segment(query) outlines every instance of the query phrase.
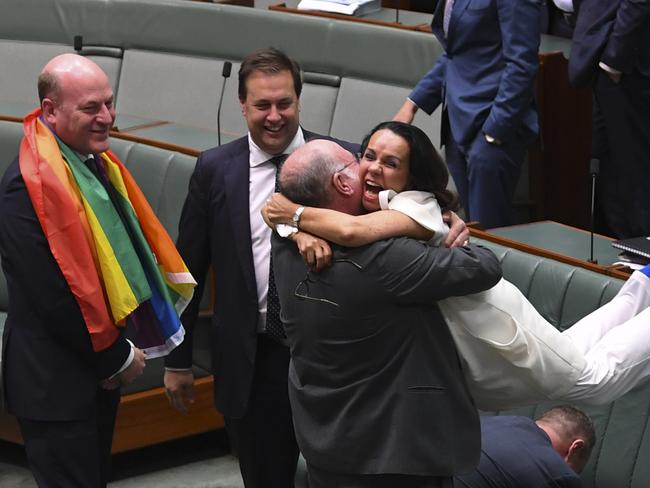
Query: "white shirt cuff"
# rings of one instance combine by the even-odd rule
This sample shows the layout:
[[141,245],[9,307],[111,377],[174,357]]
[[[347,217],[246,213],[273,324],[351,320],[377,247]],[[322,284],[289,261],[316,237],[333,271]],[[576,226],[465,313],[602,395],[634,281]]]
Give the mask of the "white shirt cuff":
[[130,352],[127,358],[119,370],[110,377],[109,379],[111,379],[115,377],[129,367],[133,360],[135,355],[134,347],[135,347],[132,342],[128,339],[126,339],[130,346]]
[[601,61],[600,63],[599,61],[599,67],[605,71],[612,74],[618,75],[622,74],[622,72],[618,70],[613,68]]
[[574,9],[573,0],[553,0],[553,2],[556,6],[556,7],[564,12],[570,13],[574,12]]

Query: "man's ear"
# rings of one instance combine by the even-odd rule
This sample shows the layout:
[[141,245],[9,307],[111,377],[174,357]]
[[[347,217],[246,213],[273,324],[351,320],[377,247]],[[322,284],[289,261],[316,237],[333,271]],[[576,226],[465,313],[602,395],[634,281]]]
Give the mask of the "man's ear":
[[564,458],[565,461],[575,472],[580,473],[584,467],[585,460],[583,459],[582,452],[585,446],[584,440],[580,438],[576,438],[569,446],[566,454]]
[[346,196],[350,196],[354,193],[354,189],[350,184],[350,179],[342,172],[338,172],[332,175],[332,184],[336,191],[341,194]]
[[42,115],[44,120],[51,126],[55,125],[56,119],[56,113],[55,115],[56,107],[54,101],[47,97],[42,100],[41,105]]
[[240,98],[239,97],[239,102],[242,115],[245,117],[246,117],[246,113],[245,98],[244,100]]

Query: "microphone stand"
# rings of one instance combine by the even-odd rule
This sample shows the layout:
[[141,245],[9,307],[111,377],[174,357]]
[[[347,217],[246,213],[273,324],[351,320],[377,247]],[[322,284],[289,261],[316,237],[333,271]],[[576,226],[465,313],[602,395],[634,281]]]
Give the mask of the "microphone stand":
[[221,137],[220,116],[223,99],[225,89],[226,81],[230,76],[232,67],[232,63],[229,61],[225,61],[223,66],[222,73],[223,81],[220,94],[217,113],[217,126],[218,146],[222,145],[221,144]]
[[595,200],[596,182],[599,171],[600,160],[596,158],[592,158],[590,162],[590,173],[592,181],[591,204],[591,209],[590,236],[590,259],[587,261],[594,264],[598,264],[598,261],[594,257],[594,238],[595,216]]
[[83,48],[83,36],[79,35],[75,35],[73,39],[73,47],[75,51],[80,55]]

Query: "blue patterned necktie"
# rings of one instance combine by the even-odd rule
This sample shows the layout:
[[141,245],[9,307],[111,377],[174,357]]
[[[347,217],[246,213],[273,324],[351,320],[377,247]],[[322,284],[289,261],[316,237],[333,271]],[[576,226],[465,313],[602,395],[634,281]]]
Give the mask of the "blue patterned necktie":
[[[267,310],[265,331],[268,336],[277,342],[284,343],[286,336],[280,317],[280,304],[274,277],[273,266],[273,260],[271,254],[269,273],[269,280],[267,296]],[[286,155],[280,155],[268,160],[277,167],[275,182],[275,191],[279,191],[279,175],[282,165],[288,156]]]

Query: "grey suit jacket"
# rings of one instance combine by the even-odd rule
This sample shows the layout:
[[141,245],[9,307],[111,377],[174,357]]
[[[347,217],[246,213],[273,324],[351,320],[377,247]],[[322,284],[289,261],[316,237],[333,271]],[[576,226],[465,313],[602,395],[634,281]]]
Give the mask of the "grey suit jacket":
[[479,458],[480,432],[478,415],[464,381],[454,343],[436,304],[438,299],[481,291],[493,286],[501,276],[499,261],[490,251],[476,246],[455,249],[433,248],[407,238],[392,239],[355,249],[336,248],[332,267],[318,273],[308,273],[294,245],[275,238],[273,251],[283,319],[290,345],[289,390],[298,442],[303,455],[310,464],[333,472],[367,474],[394,473],[433,476],[447,476],[477,464]]

